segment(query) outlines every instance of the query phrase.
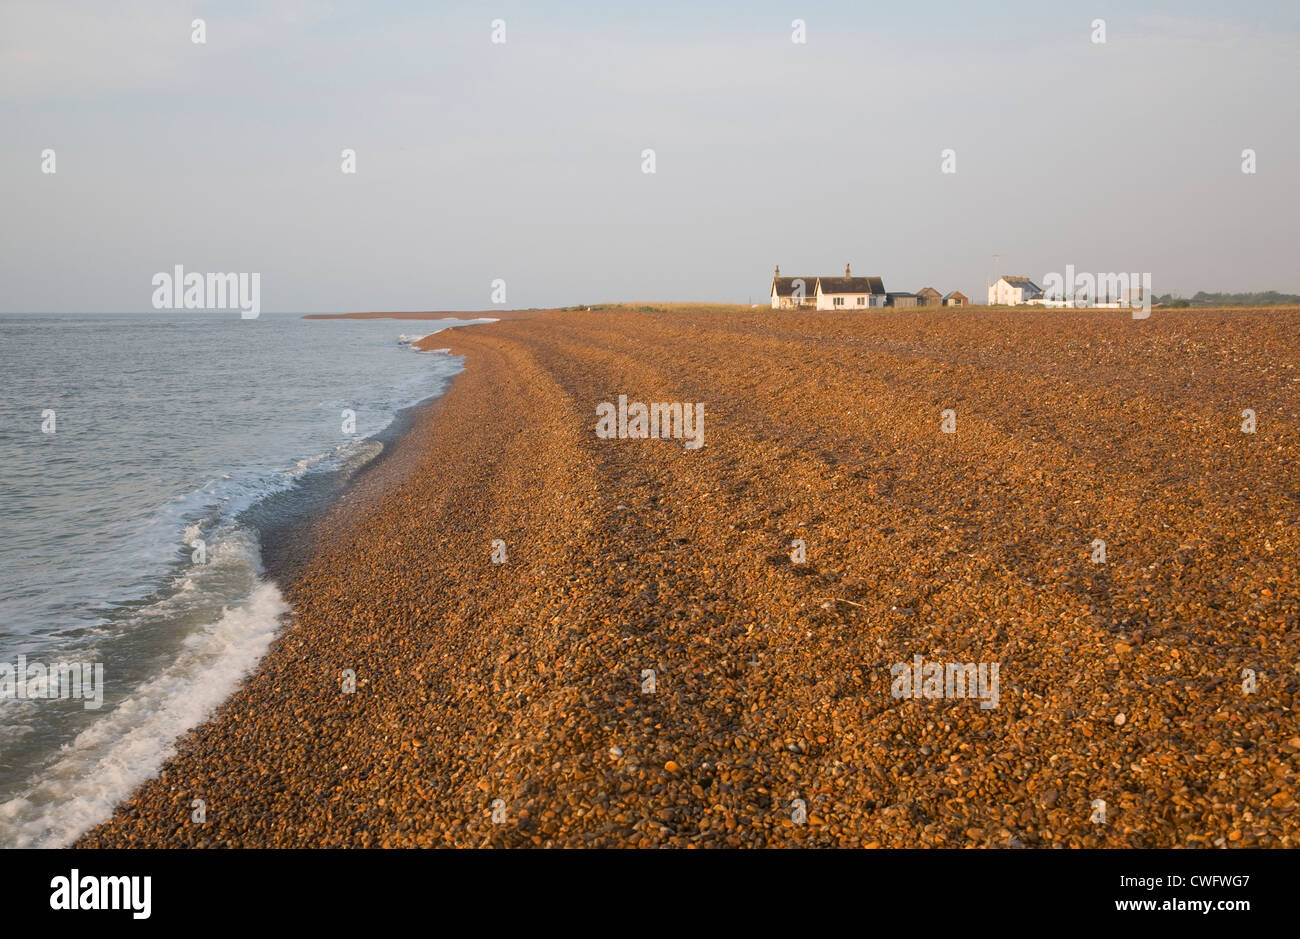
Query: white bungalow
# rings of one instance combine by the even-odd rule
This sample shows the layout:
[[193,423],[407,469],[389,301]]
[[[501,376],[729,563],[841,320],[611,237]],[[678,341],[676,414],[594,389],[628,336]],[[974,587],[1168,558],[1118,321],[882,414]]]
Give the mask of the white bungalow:
[[851,310],[885,306],[886,296],[882,278],[878,276],[856,277],[851,276],[850,266],[846,265],[844,277],[819,277],[816,292],[816,310]]
[[793,309],[803,307],[813,307],[815,303],[817,276],[810,276],[781,278],[779,265],[775,270],[770,292],[771,309]]

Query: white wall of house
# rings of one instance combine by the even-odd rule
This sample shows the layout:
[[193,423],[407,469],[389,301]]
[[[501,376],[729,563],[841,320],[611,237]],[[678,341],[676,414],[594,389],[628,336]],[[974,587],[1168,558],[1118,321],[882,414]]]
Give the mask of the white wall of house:
[[1029,303],[1038,303],[1042,298],[1041,291],[1022,285],[1014,285],[1001,278],[988,288],[988,300],[989,304],[1008,305],[1017,305]]
[[805,279],[802,295],[797,298],[792,295],[783,297],[778,295],[775,284],[771,287],[771,308],[776,309],[793,309],[797,307],[814,305],[815,297],[814,293],[817,285],[816,279]]
[[1023,288],[1009,283],[1004,279],[1000,279],[988,288],[988,301],[990,305],[1017,305],[1023,303]]
[[883,304],[872,304],[873,294],[825,294],[819,291],[816,297],[816,309],[821,310],[851,311],[856,310],[863,310]]
[[[773,309],[793,309],[800,305],[793,296],[779,296],[774,288],[771,295],[771,305]],[[805,295],[802,305],[807,305],[810,299]]]

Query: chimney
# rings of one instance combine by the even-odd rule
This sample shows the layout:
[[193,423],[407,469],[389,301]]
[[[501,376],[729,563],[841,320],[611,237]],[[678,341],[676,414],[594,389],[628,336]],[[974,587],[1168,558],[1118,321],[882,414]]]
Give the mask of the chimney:
[[846,263],[845,276],[847,278],[851,277],[850,269],[850,265]]
[[775,269],[775,277],[778,278],[780,277],[780,269],[778,264]]

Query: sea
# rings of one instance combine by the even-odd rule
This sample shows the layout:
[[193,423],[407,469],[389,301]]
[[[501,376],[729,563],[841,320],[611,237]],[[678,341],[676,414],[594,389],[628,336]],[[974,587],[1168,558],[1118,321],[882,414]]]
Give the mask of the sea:
[[262,543],[346,487],[347,481],[384,451],[407,409],[443,393],[464,362],[444,352],[421,353],[399,339],[489,320],[308,320],[297,314],[265,314],[247,320],[236,313],[0,315],[0,847],[64,846],[109,815],[116,804],[161,768],[181,734],[204,719],[248,675],[292,613],[278,586],[265,572]]

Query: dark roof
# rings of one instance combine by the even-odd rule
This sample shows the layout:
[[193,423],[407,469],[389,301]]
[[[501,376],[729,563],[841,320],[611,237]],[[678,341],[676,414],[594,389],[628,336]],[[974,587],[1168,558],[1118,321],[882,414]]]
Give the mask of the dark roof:
[[886,295],[891,298],[896,297],[914,297],[918,295],[908,292],[890,292]]
[[1037,289],[1041,289],[1028,278],[1023,276],[1011,276],[1005,275],[1001,278],[1011,284],[1021,286],[1028,286]]
[[931,287],[924,287],[916,293],[918,297],[923,295],[928,296],[940,297],[941,296],[938,291]]
[[884,294],[883,279],[878,276],[868,276],[866,277],[819,277],[822,294]]
[[959,291],[952,291],[944,296],[943,299],[946,300],[950,299],[954,297],[960,297],[963,299],[968,299],[964,294]]
[[802,277],[784,277],[774,278],[773,284],[778,297],[789,297],[793,296],[795,280],[802,280],[804,284],[803,292],[805,297],[810,298],[815,294],[817,276],[804,276]]

